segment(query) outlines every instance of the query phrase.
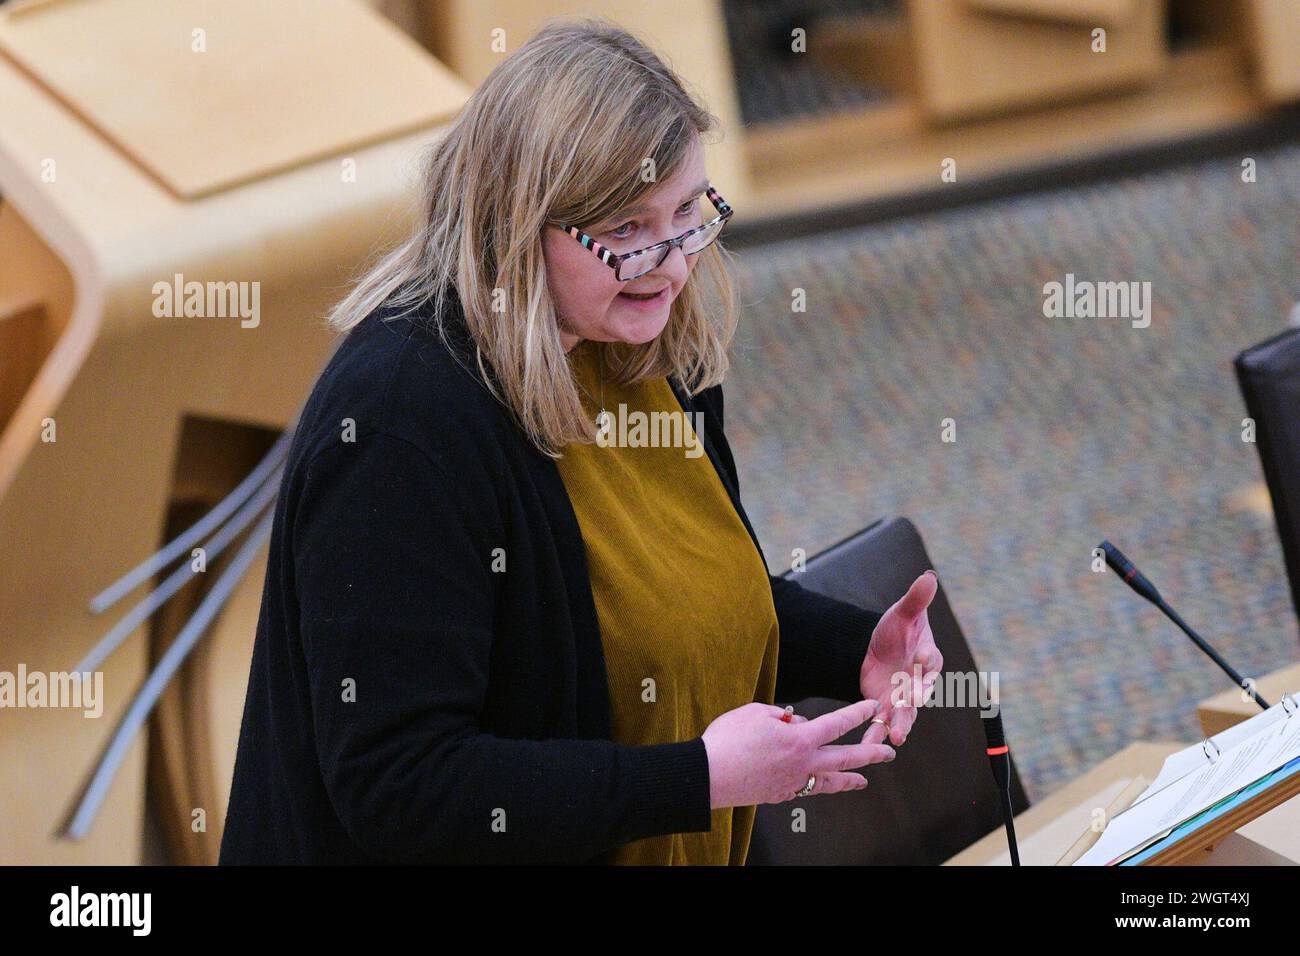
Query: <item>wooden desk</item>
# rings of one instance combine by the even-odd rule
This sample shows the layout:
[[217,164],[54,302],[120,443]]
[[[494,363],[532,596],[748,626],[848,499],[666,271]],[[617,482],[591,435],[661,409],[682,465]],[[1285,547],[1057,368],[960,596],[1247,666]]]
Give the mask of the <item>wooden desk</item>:
[[[1207,737],[1220,733],[1239,722],[1260,713],[1260,707],[1252,700],[1244,697],[1240,689],[1230,688],[1203,701],[1198,705],[1197,714],[1203,731]],[[1275,671],[1258,679],[1256,686],[1257,692],[1272,704],[1276,704],[1285,693],[1294,693],[1300,689],[1300,662]]]
[[[1016,818],[1016,832],[1022,865],[1053,866],[1091,824],[1094,810],[1104,808],[1139,774],[1154,779],[1166,757],[1189,744],[1174,742],[1139,742],[1130,745],[1034,805]],[[950,859],[943,865],[1010,865],[1005,829],[999,828]]]
[[[1139,742],[1130,745],[1016,817],[1016,831],[1022,865],[1054,866],[1091,824],[1095,811],[1104,808],[1139,774],[1153,781],[1166,757],[1189,744],[1168,742]],[[1300,862],[1300,800],[1292,800],[1255,819],[1221,842],[1196,865],[1295,865]],[[944,865],[1010,865],[1004,828],[999,828],[948,860]]]

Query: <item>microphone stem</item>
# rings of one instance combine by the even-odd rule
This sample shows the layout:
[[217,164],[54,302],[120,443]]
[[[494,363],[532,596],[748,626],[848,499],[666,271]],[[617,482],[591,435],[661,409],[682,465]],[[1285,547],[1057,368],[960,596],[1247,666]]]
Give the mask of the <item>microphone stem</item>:
[[1157,606],[1227,674],[1233,679],[1235,683],[1249,694],[1261,708],[1267,710],[1270,706],[1238,672],[1233,668],[1203,639],[1188,626],[1173,608],[1161,599]]
[[1004,786],[1000,788],[1000,793],[1003,804],[1005,828],[1007,836],[1012,866],[1021,866],[1018,850],[1018,844],[1015,833],[1014,824],[1014,813],[1011,801],[1010,786],[1010,763],[1009,758],[1003,758],[1005,765],[1005,777]]

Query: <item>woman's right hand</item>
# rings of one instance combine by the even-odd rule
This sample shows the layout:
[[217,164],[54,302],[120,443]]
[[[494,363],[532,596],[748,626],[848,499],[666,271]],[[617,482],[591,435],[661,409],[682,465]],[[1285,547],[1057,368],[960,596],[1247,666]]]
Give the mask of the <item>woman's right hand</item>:
[[847,769],[895,759],[895,749],[886,744],[864,742],[840,746],[830,743],[872,718],[880,708],[876,700],[862,700],[811,720],[794,714],[790,723],[783,721],[784,709],[754,701],[718,716],[702,734],[708,756],[711,808],[778,803],[793,799],[806,785],[810,774],[817,775],[811,795],[866,788],[866,778]]

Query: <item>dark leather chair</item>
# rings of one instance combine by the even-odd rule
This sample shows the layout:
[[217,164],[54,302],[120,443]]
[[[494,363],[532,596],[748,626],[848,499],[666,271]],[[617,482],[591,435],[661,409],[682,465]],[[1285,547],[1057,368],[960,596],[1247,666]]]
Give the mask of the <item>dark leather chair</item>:
[[1270,494],[1294,604],[1300,616],[1300,329],[1290,329],[1241,352],[1233,363],[1249,415],[1256,423],[1256,447]]
[[[978,701],[969,701],[967,707],[924,707],[895,761],[862,769],[870,784],[864,790],[802,798],[757,807],[747,865],[828,864],[937,865],[1002,825],[1000,798],[990,768]],[[787,574],[809,589],[874,610],[883,610],[893,604],[931,563],[917,529],[906,518],[882,519],[809,560],[805,572]],[[929,610],[929,620],[947,672],[973,673],[977,667],[941,587]],[[816,698],[796,703],[796,712],[811,718],[842,706],[844,702]],[[1029,805],[1012,761],[1012,802],[1017,815]],[[805,832],[793,832],[792,812],[797,806],[807,812]],[[837,743],[859,742],[864,729],[856,728]]]

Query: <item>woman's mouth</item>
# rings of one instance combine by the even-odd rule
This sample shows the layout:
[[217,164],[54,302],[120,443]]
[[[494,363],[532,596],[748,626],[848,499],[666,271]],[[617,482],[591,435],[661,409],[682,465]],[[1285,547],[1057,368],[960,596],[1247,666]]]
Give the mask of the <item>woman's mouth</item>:
[[620,292],[618,297],[629,304],[641,308],[654,308],[667,297],[668,291],[671,287],[665,287],[654,294],[637,294]]

